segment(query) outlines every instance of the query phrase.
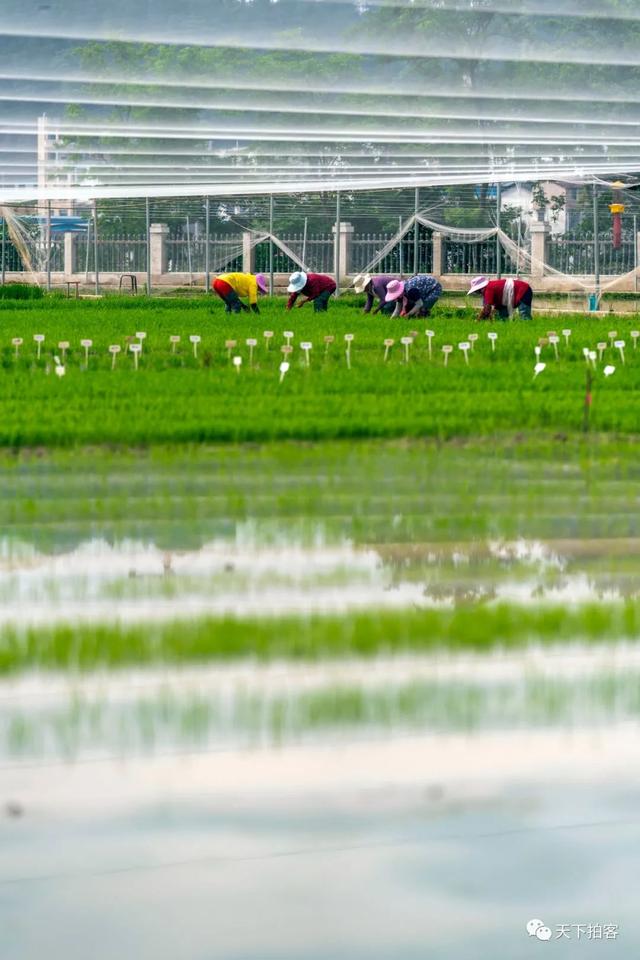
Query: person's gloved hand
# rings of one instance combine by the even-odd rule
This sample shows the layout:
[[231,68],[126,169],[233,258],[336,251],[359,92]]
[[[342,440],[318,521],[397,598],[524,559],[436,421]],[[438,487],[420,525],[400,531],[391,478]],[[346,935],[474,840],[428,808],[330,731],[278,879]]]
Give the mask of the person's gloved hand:
[[259,308],[257,304],[253,304],[251,305],[251,309],[255,314],[259,314],[260,312]]

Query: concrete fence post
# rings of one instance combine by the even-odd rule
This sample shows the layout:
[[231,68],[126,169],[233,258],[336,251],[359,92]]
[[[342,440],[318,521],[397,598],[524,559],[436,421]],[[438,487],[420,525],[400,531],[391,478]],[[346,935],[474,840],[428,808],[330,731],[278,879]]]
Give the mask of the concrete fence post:
[[150,246],[151,275],[158,276],[167,273],[168,261],[168,245],[169,229],[168,225],[159,223],[151,223],[149,232]]
[[73,233],[64,233],[64,274],[69,277],[77,272],[77,235]]
[[[351,263],[352,259],[352,245],[354,229],[353,225],[349,222],[340,221],[339,226],[338,249],[338,255],[339,275],[343,278],[350,274]],[[331,227],[335,241],[336,226]]]
[[249,231],[243,231],[242,236],[242,271],[245,273],[255,273],[255,246],[252,242],[252,233]]
[[540,278],[544,276],[544,265],[548,262],[549,256],[549,247],[550,225],[545,222],[537,222],[533,221],[530,226],[531,240],[531,256],[532,260],[531,269],[531,276],[535,278]]
[[443,237],[440,232],[434,231],[432,234],[432,274],[436,277],[442,276],[443,271]]

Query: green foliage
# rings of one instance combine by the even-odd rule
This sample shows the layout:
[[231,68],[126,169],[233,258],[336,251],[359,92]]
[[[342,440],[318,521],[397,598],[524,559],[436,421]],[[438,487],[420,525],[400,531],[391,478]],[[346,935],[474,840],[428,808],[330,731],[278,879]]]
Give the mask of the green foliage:
[[367,612],[342,615],[252,619],[206,618],[170,623],[132,625],[69,625],[21,630],[4,629],[0,653],[0,674],[23,669],[75,669],[112,668],[160,662],[177,663],[244,658],[263,660],[294,659],[312,660],[348,656],[373,656],[383,653],[434,652],[457,649],[478,651],[523,647],[535,642],[547,644],[572,641],[576,636],[597,642],[628,638],[629,623],[634,630],[640,615],[640,603],[632,601],[624,603],[588,604],[570,608],[565,605],[530,607],[505,603],[494,606]]
[[9,283],[0,286],[0,300],[39,300],[43,298],[44,292],[40,286],[21,283]]

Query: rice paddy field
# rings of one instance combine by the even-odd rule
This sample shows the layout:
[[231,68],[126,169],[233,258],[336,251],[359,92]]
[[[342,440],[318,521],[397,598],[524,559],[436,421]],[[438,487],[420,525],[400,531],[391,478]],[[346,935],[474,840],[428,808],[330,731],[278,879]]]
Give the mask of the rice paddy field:
[[[590,421],[594,430],[635,433],[639,415],[640,356],[630,335],[638,321],[633,316],[591,319],[582,314],[543,314],[530,323],[475,323],[476,310],[437,305],[430,320],[363,316],[357,297],[332,303],[327,313],[314,314],[311,306],[286,312],[282,301],[263,303],[261,314],[226,315],[219,300],[156,300],[108,298],[97,301],[66,301],[53,297],[38,301],[0,301],[0,358],[3,382],[0,400],[0,445],[10,447],[43,445],[192,443],[218,441],[314,440],[379,437],[452,437],[490,435],[519,431],[577,431],[583,428],[585,389],[585,347],[597,352]],[[64,361],[65,377],[55,376],[55,355]],[[536,360],[546,363],[544,372],[533,378]],[[560,339],[558,344],[544,343],[551,331]],[[287,330],[292,353],[283,355]],[[141,342],[143,352],[134,355],[129,348]],[[283,377],[279,368],[284,358],[290,367]],[[615,375],[603,375],[607,365],[616,366]],[[624,362],[614,342],[624,342]],[[542,340],[540,359],[533,352]],[[460,350],[459,343],[469,343],[469,351]],[[306,354],[300,344],[312,344]]]
[[229,316],[208,299],[67,301],[0,302],[0,908],[6,957],[194,957],[236,960],[457,960],[529,958],[542,949],[525,924],[538,916],[553,930],[572,927],[556,950],[569,958],[611,949],[633,957],[640,942],[635,892],[640,708],[640,478],[638,317],[545,314],[529,322],[475,324],[473,310],[440,305],[426,322],[364,317],[355,298],[333,302],[325,315],[264,302],[260,315]]

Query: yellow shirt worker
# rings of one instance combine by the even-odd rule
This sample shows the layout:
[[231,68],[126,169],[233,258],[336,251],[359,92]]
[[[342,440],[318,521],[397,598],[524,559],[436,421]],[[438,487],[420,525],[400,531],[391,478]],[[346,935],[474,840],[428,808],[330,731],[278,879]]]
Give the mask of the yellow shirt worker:
[[251,308],[255,313],[259,313],[257,302],[259,293],[267,293],[267,282],[264,274],[238,273],[224,273],[215,278],[212,284],[213,289],[221,298],[225,304],[225,311],[237,313],[241,311],[248,311],[249,307],[241,299],[248,299]]

